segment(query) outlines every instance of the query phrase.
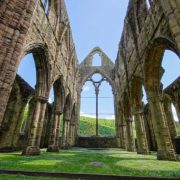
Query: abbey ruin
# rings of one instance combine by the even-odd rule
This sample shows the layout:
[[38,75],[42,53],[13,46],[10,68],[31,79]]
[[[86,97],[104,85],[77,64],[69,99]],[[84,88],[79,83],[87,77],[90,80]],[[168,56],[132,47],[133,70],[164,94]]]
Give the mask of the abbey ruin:
[[[22,150],[22,155],[40,155],[40,148],[46,148],[50,152],[57,152],[62,148],[67,148],[80,145],[79,133],[80,101],[82,87],[87,80],[95,73],[99,73],[109,82],[113,89],[116,127],[116,136],[109,139],[105,139],[98,137],[92,137],[98,142],[105,146],[122,148],[128,151],[136,151],[140,154],[149,154],[150,151],[157,151],[157,159],[177,161],[177,153],[180,153],[180,137],[177,136],[176,127],[172,117],[171,102],[175,105],[180,123],[180,78],[176,79],[170,86],[164,89],[161,80],[164,71],[161,66],[162,58],[165,50],[170,50],[175,53],[180,57],[180,0],[149,0],[150,7],[147,7],[147,0],[129,0],[127,12],[124,22],[124,27],[120,42],[115,65],[110,59],[106,53],[99,47],[95,47],[80,65],[78,61],[73,40],[71,28],[66,9],[64,0],[45,0],[44,4],[41,0],[2,0],[0,3],[0,151],[7,151]],[[37,82],[34,90],[21,76],[17,75],[17,71],[23,57],[28,53],[32,53],[35,61],[37,76]],[[92,66],[92,58],[94,54],[99,54],[102,59],[102,65],[99,67]],[[147,95],[148,104],[142,104],[142,87],[144,87]],[[55,98],[52,104],[48,103],[49,93],[53,86]],[[132,124],[133,118],[135,122],[137,135],[136,144],[132,131]],[[29,104],[28,117],[25,123],[23,121],[23,116],[27,103]],[[60,133],[60,125],[63,124],[63,130],[61,135]],[[48,5],[48,12],[45,11]],[[89,141],[89,138],[82,141]]]

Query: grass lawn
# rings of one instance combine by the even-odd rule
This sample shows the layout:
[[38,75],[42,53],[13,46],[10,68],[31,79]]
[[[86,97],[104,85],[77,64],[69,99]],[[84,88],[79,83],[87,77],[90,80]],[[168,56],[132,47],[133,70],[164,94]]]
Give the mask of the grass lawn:
[[[80,119],[80,134],[83,135],[95,135],[96,133],[96,120],[95,118],[85,117],[81,116]],[[111,136],[115,135],[115,120],[111,119],[99,119],[98,121],[99,131],[99,135],[104,136]]]
[[98,150],[88,149],[74,148],[70,150],[63,150],[59,153],[48,153],[43,150],[40,156],[29,157],[27,156],[21,156],[21,152],[11,153],[4,153],[0,154],[0,169],[22,170],[31,171],[59,172],[87,173],[104,174],[124,175],[137,176],[148,176],[171,177],[180,177],[180,162],[158,161],[156,159],[156,155],[137,155],[136,153],[124,151],[119,149],[114,149]]
[[[80,135],[95,135],[96,133],[96,120],[95,118],[85,117],[81,116],[80,119]],[[113,119],[100,119],[98,120],[99,134],[101,136],[114,136],[116,132],[115,131],[115,120]],[[133,122],[132,126],[133,130],[134,137],[136,137],[135,123]]]
[[48,178],[44,177],[33,177],[21,175],[6,175],[2,174],[4,175],[0,175],[0,179],[3,180],[53,180],[51,179],[56,180],[68,180],[64,178],[56,178],[48,177],[50,178],[46,177]]

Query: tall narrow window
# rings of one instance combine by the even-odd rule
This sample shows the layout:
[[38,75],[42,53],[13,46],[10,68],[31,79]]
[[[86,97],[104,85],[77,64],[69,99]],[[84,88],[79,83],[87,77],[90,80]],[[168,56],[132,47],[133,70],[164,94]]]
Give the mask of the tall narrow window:
[[[173,85],[174,81],[180,78],[180,70],[179,72],[180,66],[180,60],[178,56],[173,52],[169,50],[166,50],[163,57],[162,62],[162,64],[161,64],[164,71],[163,75],[162,76],[161,82],[163,86],[162,90],[163,89],[166,93],[166,87],[167,89],[169,85]],[[177,98],[174,99],[171,95],[171,102],[174,104],[171,104],[171,109],[173,117],[173,119],[175,122],[177,129],[177,133],[179,133],[180,126],[180,122],[178,118],[179,110],[180,112],[179,106],[174,106],[174,105],[179,103]],[[177,91],[174,91],[173,93],[174,95],[172,96],[177,96]]]
[[114,105],[114,100],[112,92],[112,89],[108,82],[104,81],[100,82],[103,78],[101,75],[96,73],[91,78],[92,81],[87,81],[83,87],[83,89],[81,95],[81,106],[80,127],[80,135],[82,136],[86,135],[93,136],[91,135],[106,136],[114,136],[115,134],[115,126]]
[[152,6],[151,5],[149,0],[146,0],[147,7],[148,9]]
[[94,67],[98,66],[97,67],[102,65],[102,60],[100,55],[99,54],[95,54],[93,57],[92,62],[92,66],[96,66]]
[[[34,89],[35,89],[36,81],[36,70],[34,58],[32,53],[30,53],[25,56],[24,57],[21,62],[19,66],[17,74],[30,86]],[[29,98],[27,105],[26,103],[26,107],[24,107],[24,111],[21,118],[20,127],[20,133],[23,134],[24,134],[28,123],[29,104],[30,100]]]
[[166,50],[164,54],[162,62],[162,66],[165,71],[162,77],[161,81],[163,84],[163,89],[164,89],[168,86],[180,76],[180,70],[179,72],[180,66],[180,60],[178,56],[173,52],[169,50]]

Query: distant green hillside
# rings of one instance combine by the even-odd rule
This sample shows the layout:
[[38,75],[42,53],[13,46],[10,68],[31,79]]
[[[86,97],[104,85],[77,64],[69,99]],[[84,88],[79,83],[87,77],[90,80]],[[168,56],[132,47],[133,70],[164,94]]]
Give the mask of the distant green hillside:
[[[96,129],[96,119],[94,118],[84,117],[80,117],[80,134],[83,135],[95,135]],[[99,135],[104,136],[111,136],[115,135],[115,120],[111,119],[113,120],[102,119],[99,119]]]

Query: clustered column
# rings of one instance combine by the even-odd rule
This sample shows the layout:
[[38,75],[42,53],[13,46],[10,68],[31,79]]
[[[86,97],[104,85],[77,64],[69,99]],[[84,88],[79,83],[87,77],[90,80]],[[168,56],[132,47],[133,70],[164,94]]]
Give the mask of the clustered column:
[[67,117],[64,117],[63,121],[64,120],[63,134],[62,143],[62,147],[66,149],[67,148],[69,148],[70,144],[69,145],[70,136],[70,132],[69,134],[70,130],[70,124],[71,118]]
[[146,135],[144,122],[143,111],[139,110],[141,111],[137,111],[133,113],[134,115],[135,125],[136,129],[137,141],[137,153],[140,154],[149,154],[149,151],[147,139]]
[[127,150],[130,151],[134,151],[135,149],[134,139],[133,134],[132,123],[132,119],[128,117],[125,118],[126,122],[126,131],[127,143],[126,141],[127,145]]
[[70,146],[74,146],[75,142],[75,124],[76,123],[72,122],[70,124]]
[[176,125],[175,124],[175,120],[174,120],[171,108],[171,103],[170,99],[169,99],[166,97],[165,97],[163,102],[166,115],[167,123],[167,124],[169,128],[170,134],[172,141],[174,140],[177,135]]
[[157,157],[159,160],[176,160],[176,154],[174,150],[170,135],[167,123],[166,115],[164,110],[163,103],[162,104],[163,100],[163,99],[162,95],[151,97],[148,99],[148,103],[149,101],[152,117],[152,122],[157,143],[158,148],[158,152]]
[[125,149],[126,147],[126,124],[124,123],[120,123],[119,127],[120,125],[120,140],[121,138],[120,143],[121,148]]
[[47,151],[50,152],[59,152],[59,146],[60,148],[59,139],[60,131],[61,117],[62,113],[61,111],[57,111],[55,110],[52,116],[52,122],[51,126],[50,133],[49,143]]
[[30,132],[28,136],[28,143],[26,148],[23,152],[24,155],[39,155],[40,153],[40,146],[41,136],[43,128],[44,119],[47,102],[47,99],[42,97],[35,97],[35,101],[34,112],[32,118],[32,122]]

